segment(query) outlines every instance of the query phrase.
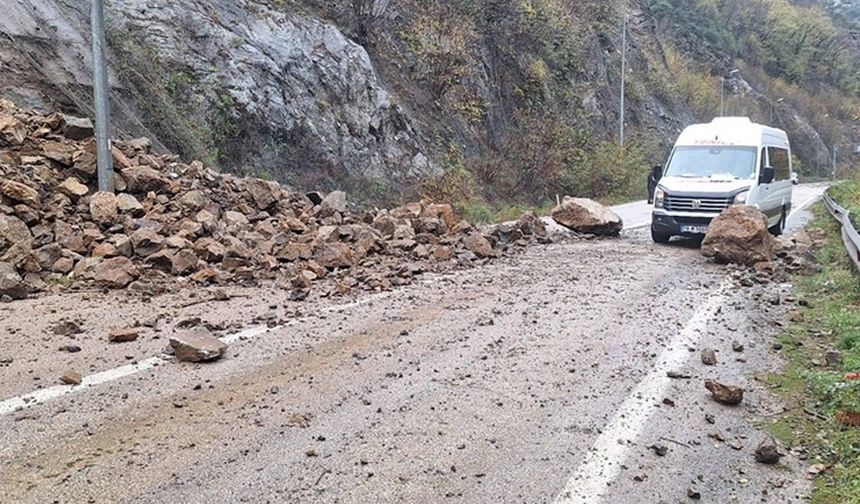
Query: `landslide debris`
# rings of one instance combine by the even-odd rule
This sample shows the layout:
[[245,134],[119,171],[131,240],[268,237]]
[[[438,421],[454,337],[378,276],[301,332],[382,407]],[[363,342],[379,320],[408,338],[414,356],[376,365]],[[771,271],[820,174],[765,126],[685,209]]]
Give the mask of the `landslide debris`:
[[466,221],[458,222],[449,204],[413,203],[398,208],[351,212],[345,192],[299,194],[271,181],[218,173],[197,161],[186,164],[173,155],[155,154],[146,138],[113,142],[115,194],[97,192],[95,144],[89,122],[57,114],[44,115],[19,109],[9,101],[0,101],[0,299],[21,299],[32,293],[89,288],[130,289],[147,293],[185,286],[214,284],[275,285],[294,291],[293,299],[304,299],[315,283],[330,279],[321,295],[345,293],[353,289],[381,290],[411,282],[413,276],[495,258],[511,247],[548,239],[543,222],[531,213],[515,224],[486,234]]

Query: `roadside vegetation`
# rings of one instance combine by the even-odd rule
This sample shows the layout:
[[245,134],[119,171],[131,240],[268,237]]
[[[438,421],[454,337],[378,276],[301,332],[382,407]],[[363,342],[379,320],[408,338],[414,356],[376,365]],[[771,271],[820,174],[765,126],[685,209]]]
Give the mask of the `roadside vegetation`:
[[[790,411],[772,424],[772,431],[789,448],[802,448],[807,451],[811,477],[815,477],[813,504],[845,504],[860,503],[860,379],[851,379],[851,373],[860,373],[860,278],[846,253],[837,222],[819,205],[816,219],[810,228],[825,230],[828,242],[815,252],[822,269],[816,276],[796,278],[796,286],[799,299],[808,301],[809,307],[793,317],[794,322],[785,330],[778,342],[789,362],[782,374],[770,376],[770,383],[789,405]],[[831,191],[841,204],[860,210],[860,176],[839,186]],[[841,354],[841,363],[835,358],[828,365],[826,353],[834,350]]]

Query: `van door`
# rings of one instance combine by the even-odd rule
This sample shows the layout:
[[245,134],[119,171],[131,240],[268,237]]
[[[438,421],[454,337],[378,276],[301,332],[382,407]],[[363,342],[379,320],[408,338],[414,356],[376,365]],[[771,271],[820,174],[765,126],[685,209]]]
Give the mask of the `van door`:
[[779,223],[779,219],[787,216],[791,206],[792,191],[791,172],[791,155],[789,149],[780,147],[768,147],[768,157],[770,165],[774,170],[774,181],[770,184],[769,199],[769,208],[776,213],[776,219],[772,222],[774,225]]

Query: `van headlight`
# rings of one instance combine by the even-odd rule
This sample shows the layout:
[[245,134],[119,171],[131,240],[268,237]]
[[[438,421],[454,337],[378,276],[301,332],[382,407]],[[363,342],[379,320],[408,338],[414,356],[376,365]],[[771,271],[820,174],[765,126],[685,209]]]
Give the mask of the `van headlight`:
[[747,202],[749,191],[747,190],[736,195],[733,202],[734,205],[745,205]]
[[665,200],[666,195],[664,190],[660,188],[656,188],[654,196],[654,204],[655,208],[664,208]]

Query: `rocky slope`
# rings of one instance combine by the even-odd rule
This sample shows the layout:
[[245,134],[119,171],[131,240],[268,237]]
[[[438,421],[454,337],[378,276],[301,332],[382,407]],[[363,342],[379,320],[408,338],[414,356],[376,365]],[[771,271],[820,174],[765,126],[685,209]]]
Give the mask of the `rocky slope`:
[[[637,191],[648,164],[660,162],[679,127],[718,113],[720,75],[743,62],[745,71],[728,82],[730,110],[789,129],[804,165],[820,171],[834,144],[849,152],[858,119],[849,113],[857,97],[831,93],[821,104],[804,103],[820,89],[800,86],[803,96],[779,83],[781,69],[768,74],[764,61],[739,62],[744,56],[725,39],[713,39],[699,18],[673,17],[665,12],[699,12],[701,1],[679,11],[668,0],[631,2],[628,107],[629,152],[620,154],[605,146],[617,133],[620,71],[620,11],[603,3],[560,0],[445,2],[366,0],[270,0],[151,2],[143,0],[107,1],[115,126],[120,137],[149,136],[161,148],[237,173],[251,173],[299,188],[349,189],[355,200],[378,202],[423,192],[433,195],[539,202],[560,193],[611,198]],[[13,0],[0,22],[0,96],[46,112],[57,109],[90,116],[88,5],[75,1]],[[701,14],[719,25],[736,27],[722,10]]]

